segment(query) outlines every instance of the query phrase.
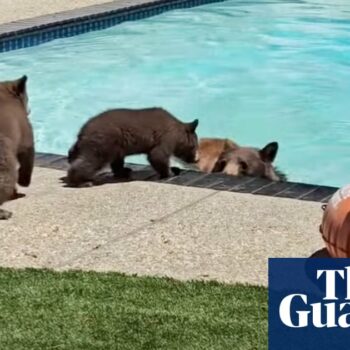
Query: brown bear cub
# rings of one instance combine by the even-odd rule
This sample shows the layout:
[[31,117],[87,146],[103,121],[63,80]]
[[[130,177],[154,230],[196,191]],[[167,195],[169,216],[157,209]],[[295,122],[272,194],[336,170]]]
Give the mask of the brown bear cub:
[[116,109],[107,111],[92,118],[81,129],[76,142],[70,149],[68,155],[68,161],[70,165],[68,172],[68,184],[72,186],[87,186],[91,185],[95,174],[106,165],[110,164],[112,171],[116,177],[128,177],[131,170],[124,167],[124,158],[129,155],[142,154],[147,154],[149,162],[162,179],[170,176],[170,157],[174,156],[187,163],[197,162],[198,139],[195,131],[198,124],[198,120],[188,123],[181,122],[164,109],[158,108],[150,108],[148,109]]
[[286,181],[286,176],[276,168],[272,164],[276,157],[278,150],[278,142],[272,142],[267,144],[264,148],[260,149],[249,147],[242,147],[231,141],[226,139],[215,139],[205,138],[200,140],[198,149],[199,155],[198,167],[201,171],[208,172],[221,172],[229,175],[238,176],[245,176],[260,177],[275,181]]
[[[30,186],[34,162],[34,143],[32,127],[28,118],[28,99],[26,91],[27,76],[23,77],[15,81],[0,82],[0,205],[7,201],[17,198],[16,183],[24,187]],[[0,208],[0,219],[3,220],[10,218],[13,214]],[[16,169],[19,162],[19,170]]]

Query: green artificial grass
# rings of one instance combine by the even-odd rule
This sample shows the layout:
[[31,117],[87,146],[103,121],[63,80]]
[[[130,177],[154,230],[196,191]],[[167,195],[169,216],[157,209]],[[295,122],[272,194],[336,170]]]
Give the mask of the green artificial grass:
[[213,282],[181,282],[168,279],[128,276],[115,273],[73,272],[58,273],[46,270],[16,270],[0,268],[0,350],[63,349],[81,350],[100,349],[128,349],[132,350],[143,349],[233,349],[240,350],[267,349],[267,292],[266,288],[237,285],[226,285]]

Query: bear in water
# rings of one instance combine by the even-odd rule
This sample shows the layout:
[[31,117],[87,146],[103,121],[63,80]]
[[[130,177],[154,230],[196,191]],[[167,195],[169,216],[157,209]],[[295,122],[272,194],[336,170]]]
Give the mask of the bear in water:
[[197,168],[204,172],[208,173],[212,173],[218,161],[222,156],[225,152],[232,150],[238,149],[240,147],[235,143],[229,139],[209,138],[201,138],[199,141],[198,155],[199,157],[197,165],[196,163]]
[[188,123],[183,123],[168,112],[161,108],[149,108],[147,109],[115,109],[104,112],[90,119],[82,128],[78,135],[77,141],[70,149],[68,155],[69,166],[67,179],[70,186],[84,186],[91,185],[95,174],[109,163],[115,177],[128,177],[131,170],[124,167],[124,158],[129,155],[146,154],[151,165],[162,179],[170,176],[169,162],[172,155],[187,163],[195,163],[197,159],[198,138],[195,131],[198,125],[198,120]]
[[204,138],[199,140],[199,146],[198,150],[199,158],[197,165],[199,170],[210,173],[215,172],[221,172],[229,175],[240,176],[249,176],[266,178],[273,181],[287,181],[286,175],[273,166],[273,162],[277,156],[278,146],[278,142],[271,142],[261,149],[250,147],[242,147],[230,140],[226,139]]

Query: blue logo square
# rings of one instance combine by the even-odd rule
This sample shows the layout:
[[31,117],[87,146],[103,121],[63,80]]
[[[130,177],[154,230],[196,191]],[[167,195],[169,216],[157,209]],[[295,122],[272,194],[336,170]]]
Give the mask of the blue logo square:
[[286,259],[274,258],[269,260],[269,350],[350,350],[350,259],[320,259],[316,258],[302,259],[290,258]]

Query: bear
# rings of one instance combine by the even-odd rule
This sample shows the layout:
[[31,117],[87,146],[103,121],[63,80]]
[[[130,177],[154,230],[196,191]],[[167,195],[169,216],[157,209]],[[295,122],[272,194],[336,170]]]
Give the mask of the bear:
[[198,150],[199,158],[197,165],[199,170],[204,172],[211,173],[219,172],[235,176],[248,176],[265,178],[274,181],[287,181],[287,176],[272,165],[277,155],[279,146],[277,142],[271,142],[261,149],[250,147],[242,147],[230,140],[226,139],[216,139],[204,138],[199,140],[199,146]]
[[186,163],[196,163],[197,159],[198,138],[196,134],[196,129],[199,123],[197,119],[189,123],[184,123],[162,108],[155,107],[142,109],[114,109],[106,111],[88,120],[81,129],[74,145],[69,149],[68,156],[69,169],[67,175],[68,186],[77,187],[92,186],[95,174],[105,166],[109,164],[115,177],[129,177],[131,170],[124,167],[124,160],[127,155],[146,154],[150,163],[161,179],[168,178],[170,174],[170,159],[173,155]]
[[235,143],[229,139],[209,138],[202,138],[199,140],[198,157],[198,163],[195,165],[203,172],[210,173],[213,171],[218,160],[224,152],[231,150],[237,149],[240,147]]
[[[29,120],[28,98],[26,86],[28,76],[24,76],[17,80],[0,82],[0,205],[10,200],[18,198],[16,186],[17,182],[21,187],[28,187],[31,181],[34,164],[35,150],[33,132],[31,124]],[[5,220],[11,217],[12,213],[0,208],[0,220]]]

